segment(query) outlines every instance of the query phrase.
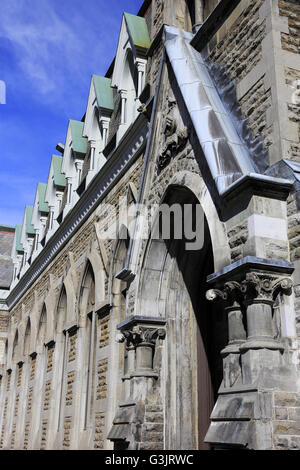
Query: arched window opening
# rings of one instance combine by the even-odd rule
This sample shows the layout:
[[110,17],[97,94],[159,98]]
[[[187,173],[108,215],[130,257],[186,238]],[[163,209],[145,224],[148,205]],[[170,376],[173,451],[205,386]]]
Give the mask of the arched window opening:
[[17,356],[18,350],[17,352],[18,344],[18,332],[17,330],[15,336],[14,340],[13,347],[12,359],[14,364],[16,364],[17,360]]
[[7,338],[5,343],[4,358],[4,363],[7,363],[8,349],[8,340]]
[[[169,326],[167,346],[164,353],[172,373],[167,377],[164,394],[168,409],[167,414],[168,418],[165,431],[166,446],[171,449],[173,444],[180,448],[194,448],[198,445],[200,449],[207,449],[204,439],[210,423],[210,417],[223,376],[222,360],[220,352],[228,342],[227,324],[225,316],[221,315],[216,306],[212,306],[206,299],[205,294],[208,289],[207,276],[214,271],[214,263],[212,245],[208,224],[204,214],[199,218],[201,207],[197,198],[189,189],[171,185],[163,202],[166,207],[174,208],[174,214],[170,211],[168,224],[164,221],[166,232],[156,230],[155,237],[150,241],[143,265],[139,298],[141,299],[139,309],[146,316],[167,318]],[[192,248],[188,245],[193,241],[190,234],[202,234],[203,241]],[[190,433],[181,434],[180,429],[184,428],[184,423],[190,423]],[[196,374],[192,373],[191,362],[197,363]],[[185,393],[186,401],[181,403],[178,397]],[[177,231],[182,226],[182,235]]]
[[25,332],[24,345],[24,354],[25,358],[27,358],[30,352],[30,343],[31,327],[31,323],[29,317],[28,319]]
[[[113,260],[112,269],[112,276],[111,301],[113,308],[112,315],[115,320],[116,324],[124,321],[126,314],[126,303],[128,287],[128,283],[122,279],[122,273],[126,265],[128,251],[130,239],[127,227],[123,225],[120,230],[118,243],[117,243]],[[120,355],[120,368],[121,374],[127,375],[128,371],[128,352],[124,345],[120,345],[119,353]],[[130,383],[125,382],[121,387],[124,398],[128,396],[129,391],[127,386]]]
[[46,306],[44,304],[40,318],[38,330],[38,334],[37,343],[39,347],[40,347],[44,346],[46,338],[47,322]]
[[129,246],[130,239],[129,234],[127,228],[123,225],[120,230],[119,239],[117,244],[113,261],[112,278],[112,295],[122,295],[125,300],[126,298],[128,286],[127,282],[123,281],[121,274],[124,269],[126,265],[127,254]]
[[65,374],[67,367],[68,338],[68,332],[63,332],[66,326],[67,316],[67,296],[65,286],[63,285],[59,299],[56,313],[55,322],[56,339],[56,343],[59,349],[58,360],[56,366],[60,378],[59,383],[60,383],[60,387],[57,393],[57,403],[58,417],[57,426],[58,432],[61,428],[63,419],[63,408],[65,388]]
[[97,326],[95,308],[95,279],[93,270],[91,264],[88,263],[81,288],[80,301],[80,312],[82,317],[86,319],[86,348],[85,353],[87,369],[86,382],[86,397],[84,423],[84,429],[87,429],[91,424],[94,410],[95,390],[96,355],[97,337]]
[[57,309],[56,318],[55,329],[57,333],[62,333],[64,329],[66,321],[67,311],[67,297],[65,287],[63,286],[59,300]]

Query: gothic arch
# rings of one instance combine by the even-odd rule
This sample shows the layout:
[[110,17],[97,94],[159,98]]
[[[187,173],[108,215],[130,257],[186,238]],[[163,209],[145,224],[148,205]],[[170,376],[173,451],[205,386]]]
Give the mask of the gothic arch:
[[30,352],[31,340],[31,323],[29,315],[26,320],[25,325],[24,341],[23,346],[23,355],[25,359],[29,356]]
[[44,302],[42,309],[39,320],[38,327],[38,331],[36,341],[36,348],[40,350],[39,352],[42,352],[46,341],[47,332],[48,318],[46,305]]
[[66,325],[67,313],[67,309],[68,299],[65,284],[63,283],[58,299],[57,308],[56,306],[54,325],[55,335],[62,333]]
[[[65,290],[66,294],[67,307],[66,322],[65,320],[66,325],[76,324],[78,323],[77,308],[77,279],[77,274],[75,271],[73,266],[71,266],[66,276],[63,281],[63,286]],[[57,313],[57,306],[56,311]],[[58,301],[59,303],[59,298]]]
[[90,261],[88,260],[86,264],[84,272],[80,286],[79,301],[79,309],[80,317],[86,322],[86,315],[95,309],[95,294],[96,290],[95,285],[95,275],[94,270]]
[[110,302],[113,306],[113,299],[114,295],[118,295],[123,292],[126,288],[126,283],[119,278],[115,277],[125,268],[126,263],[128,247],[129,247],[129,234],[128,229],[123,223],[120,228],[118,237],[114,244],[113,251],[112,261],[110,266],[110,270],[109,295]]
[[208,189],[201,175],[184,170],[183,170],[176,173],[171,179],[165,192],[166,194],[170,186],[179,186],[190,190],[198,200],[202,208],[207,221],[212,244],[214,264],[214,269],[216,272],[231,263],[231,258],[230,249],[228,241],[226,227],[224,223],[220,221],[217,211]]
[[12,361],[14,365],[17,363],[19,350],[19,337],[18,328],[15,333],[14,338],[12,352]]

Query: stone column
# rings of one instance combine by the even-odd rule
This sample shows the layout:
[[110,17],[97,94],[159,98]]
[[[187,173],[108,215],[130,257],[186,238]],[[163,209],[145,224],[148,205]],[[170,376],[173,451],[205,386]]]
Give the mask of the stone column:
[[[157,361],[155,355],[166,335],[166,331],[164,327],[166,323],[165,319],[160,318],[138,317],[132,317],[118,325],[120,332],[115,340],[121,343],[126,342],[127,354],[127,367],[126,374],[122,378],[125,384],[125,399],[120,403],[107,438],[115,443],[115,448],[139,449],[143,447],[143,441],[147,443],[148,448],[157,448],[162,441],[163,415],[159,415],[159,422],[155,423],[154,415],[151,422],[152,429],[159,429],[157,435],[159,438],[159,443],[153,441],[153,433],[148,436],[149,432],[149,422],[145,423],[146,419],[146,414],[155,410],[157,416],[161,410],[160,393],[155,389],[156,385],[159,389],[159,373],[160,361]],[[154,365],[156,360],[156,364],[157,370]]]
[[138,99],[140,95],[143,90],[144,86],[145,65],[145,63],[146,62],[137,60],[136,66],[137,64],[138,78],[138,86],[137,97]]
[[54,210],[55,210],[54,206],[50,205],[49,208],[50,213],[49,226],[49,231],[52,231],[53,227],[54,219]]
[[36,252],[38,251],[39,243],[39,235],[40,231],[39,229],[35,229],[35,236],[34,247],[34,251]]
[[43,216],[41,217],[40,218],[41,228],[40,233],[41,239],[45,236],[45,232],[47,223],[47,217]]
[[72,177],[66,177],[67,185],[67,204],[71,204],[72,200]]
[[81,177],[83,166],[83,162],[82,160],[79,160],[75,161],[77,176],[77,186],[79,186],[81,181]]
[[126,114],[127,96],[127,92],[126,90],[122,90],[120,91],[121,99],[121,124],[125,124],[126,122]]
[[[290,278],[278,273],[266,272],[262,271],[242,272],[235,276],[239,281],[224,282],[220,289],[213,289],[207,292],[207,298],[212,301],[220,297],[225,303],[225,309],[228,315],[229,339],[229,345],[221,352],[224,358],[224,387],[233,385],[233,374],[237,379],[238,369],[238,362],[232,355],[242,354],[242,367],[241,371],[243,383],[252,383],[257,379],[261,367],[279,363],[280,355],[284,348],[280,338],[275,338],[276,334],[273,322],[273,309],[276,298],[280,293],[290,295],[292,288],[292,282]],[[247,336],[245,336],[244,322],[247,326]],[[242,311],[246,313],[244,320]],[[252,351],[263,351],[258,353]]]
[[[91,140],[93,141],[90,142],[91,148],[91,153],[90,166],[89,170],[92,171],[95,169],[95,157],[96,145],[96,141]],[[80,182],[79,183],[80,185]]]
[[56,194],[56,200],[58,201],[57,214],[58,215],[60,211],[62,203],[63,195],[64,193],[60,191],[57,191]]
[[248,330],[247,341],[240,347],[241,351],[246,351],[252,349],[259,349],[284,350],[283,346],[278,340],[274,339],[273,314],[274,301],[279,293],[290,295],[292,288],[292,280],[289,278],[285,278],[277,275],[253,272],[255,273],[248,273],[243,283],[243,290],[245,297],[244,303],[247,309],[247,320]]

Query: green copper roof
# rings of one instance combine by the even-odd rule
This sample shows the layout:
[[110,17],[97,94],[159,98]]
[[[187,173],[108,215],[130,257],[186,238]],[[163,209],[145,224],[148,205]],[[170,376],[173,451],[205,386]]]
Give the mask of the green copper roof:
[[61,172],[63,157],[62,157],[58,155],[53,155],[52,158],[53,174],[54,180],[54,184],[55,186],[59,186],[64,188],[66,185],[66,180],[65,176]]
[[70,124],[72,140],[72,149],[76,152],[84,154],[86,154],[88,146],[88,143],[86,138],[82,137],[83,131],[84,123],[79,121],[69,120]]
[[33,206],[26,206],[25,213],[26,217],[25,218],[26,230],[26,234],[33,235],[35,235],[35,231],[33,226],[31,223],[32,216],[33,210]]
[[130,36],[133,43],[136,46],[143,49],[149,49],[151,42],[150,38],[147,24],[145,18],[126,13],[124,13],[125,18]]
[[43,183],[38,183],[38,187],[37,188],[39,200],[38,201],[38,208],[40,212],[49,213],[49,207],[47,203],[45,201],[45,196],[46,192],[47,184]]
[[111,87],[111,79],[94,75],[92,76],[96,95],[98,104],[99,107],[102,108],[113,111],[114,107],[113,93],[113,89]]
[[22,225],[16,225],[16,251],[22,251],[23,253],[24,249],[23,246],[20,240],[21,240]]

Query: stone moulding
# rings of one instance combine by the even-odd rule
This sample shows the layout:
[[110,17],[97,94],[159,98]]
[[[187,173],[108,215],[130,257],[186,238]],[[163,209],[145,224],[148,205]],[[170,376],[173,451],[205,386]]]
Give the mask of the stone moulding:
[[112,188],[140,155],[144,148],[146,143],[148,128],[148,123],[144,116],[140,115],[133,124],[120,143],[107,159],[106,163],[90,184],[86,191],[68,214],[58,229],[28,270],[23,276],[6,300],[9,309],[13,308],[26,290],[36,281],[38,277],[70,239],[83,224]]
[[146,325],[159,325],[164,326],[166,323],[166,318],[154,317],[136,316],[132,316],[130,317],[119,324],[117,325],[117,329],[120,330],[124,329],[128,329],[140,323],[142,323]]

